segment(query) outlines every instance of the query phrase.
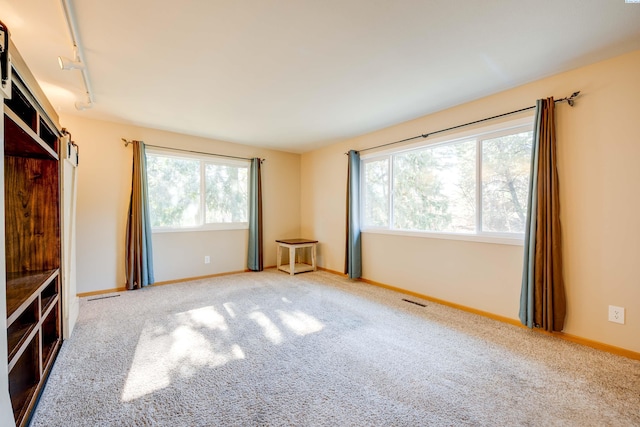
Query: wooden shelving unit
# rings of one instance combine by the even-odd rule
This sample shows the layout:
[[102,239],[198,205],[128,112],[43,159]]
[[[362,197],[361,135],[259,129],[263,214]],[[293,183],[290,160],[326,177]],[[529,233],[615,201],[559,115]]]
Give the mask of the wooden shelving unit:
[[61,260],[59,133],[22,79],[19,71],[13,69],[11,98],[4,101],[4,169],[6,292],[9,391],[16,425],[26,426],[61,344]]
[[52,306],[59,301],[59,290],[58,281],[59,273],[57,269],[43,272],[29,273],[9,273],[7,279],[7,317],[9,369],[15,364],[17,358],[23,349],[24,344],[29,340],[41,324],[46,315],[50,313]]

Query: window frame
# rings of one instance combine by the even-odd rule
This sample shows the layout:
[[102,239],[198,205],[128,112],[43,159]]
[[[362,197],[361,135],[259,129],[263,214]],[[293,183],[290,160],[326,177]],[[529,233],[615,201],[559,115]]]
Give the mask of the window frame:
[[[361,155],[360,198],[360,214],[361,232],[366,233],[457,240],[522,246],[524,242],[524,233],[511,233],[482,231],[482,146],[484,141],[518,133],[533,131],[534,114],[527,114],[518,118],[489,125],[479,126],[433,138],[428,141],[421,141],[405,145],[399,148],[389,148]],[[475,174],[476,203],[475,208],[475,231],[471,233],[412,230],[397,229],[393,227],[394,220],[393,203],[393,172],[394,165],[393,156],[395,155],[422,149],[465,142],[471,140],[475,140],[476,163]],[[388,182],[388,224],[384,226],[366,226],[365,221],[366,186],[365,177],[365,164],[387,158],[389,171]]]
[[[249,177],[251,160],[235,159],[218,156],[171,149],[165,149],[157,147],[147,147],[145,151],[146,156],[153,155],[169,157],[180,159],[199,160],[200,191],[198,219],[199,225],[180,227],[171,226],[165,227],[151,227],[152,233],[196,232],[201,231],[236,230],[241,230],[249,228],[248,218],[249,214],[250,192]],[[227,166],[239,166],[247,169],[247,221],[243,222],[222,222],[206,223],[206,164],[213,164]]]

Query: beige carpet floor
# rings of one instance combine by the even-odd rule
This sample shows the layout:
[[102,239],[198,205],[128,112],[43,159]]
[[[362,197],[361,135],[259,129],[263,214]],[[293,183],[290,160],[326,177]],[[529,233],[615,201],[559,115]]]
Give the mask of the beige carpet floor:
[[246,273],[122,293],[109,298],[82,298],[79,319],[73,336],[64,343],[32,421],[32,427],[73,426],[466,426],[640,426],[640,362],[620,357],[415,298],[423,307],[402,301],[407,296],[321,272],[289,276],[273,269],[260,273]]

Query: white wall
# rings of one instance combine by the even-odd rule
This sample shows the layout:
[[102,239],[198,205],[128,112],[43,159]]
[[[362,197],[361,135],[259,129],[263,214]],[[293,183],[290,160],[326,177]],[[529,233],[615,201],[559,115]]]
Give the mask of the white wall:
[[[124,268],[126,223],[131,183],[131,146],[125,148],[120,138],[144,140],[147,144],[237,156],[267,158],[262,167],[265,266],[276,265],[275,239],[300,235],[300,155],[218,141],[128,125],[88,119],[73,115],[61,116],[62,125],[68,129],[81,148],[78,173],[77,230],[77,292],[81,293],[125,287],[125,272]],[[242,270],[246,268],[247,230],[153,234],[155,276],[157,282]],[[211,255],[211,264],[204,265],[204,255]]]
[[[634,351],[640,353],[640,279],[636,270],[640,256],[640,222],[637,218],[640,202],[635,189],[640,181],[640,119],[640,50],[629,54],[544,79],[466,104],[308,153],[302,155],[302,235],[320,240],[319,266],[341,272],[344,264],[345,196],[347,163],[344,153],[350,149],[361,149],[449,127],[533,105],[536,99],[550,96],[563,97],[577,90],[583,91],[574,108],[562,103],[557,109],[558,150],[564,266],[568,305],[565,333]],[[363,277],[367,279],[514,319],[518,318],[523,246],[517,246],[364,233],[363,238]],[[608,304],[626,307],[626,325],[607,322]]]
[[[157,281],[168,280],[173,280],[190,277],[197,277],[220,272],[241,271],[247,269],[248,230],[222,230],[218,231],[154,233],[153,237],[154,263],[154,270]],[[203,261],[205,256],[209,256],[211,263],[205,265]],[[270,244],[264,249],[270,249]]]

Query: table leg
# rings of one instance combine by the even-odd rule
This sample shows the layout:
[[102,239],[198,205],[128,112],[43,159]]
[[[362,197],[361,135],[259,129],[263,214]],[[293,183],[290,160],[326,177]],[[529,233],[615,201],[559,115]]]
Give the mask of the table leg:
[[277,270],[280,270],[281,268],[282,263],[281,261],[282,251],[282,247],[279,243],[278,245],[277,250]]
[[289,253],[290,261],[290,275],[292,275],[292,277],[295,273],[295,254],[296,248],[293,246],[291,246],[289,250],[290,250],[290,255]]
[[316,244],[313,244],[311,248],[311,254],[313,271],[317,271],[316,262]]

